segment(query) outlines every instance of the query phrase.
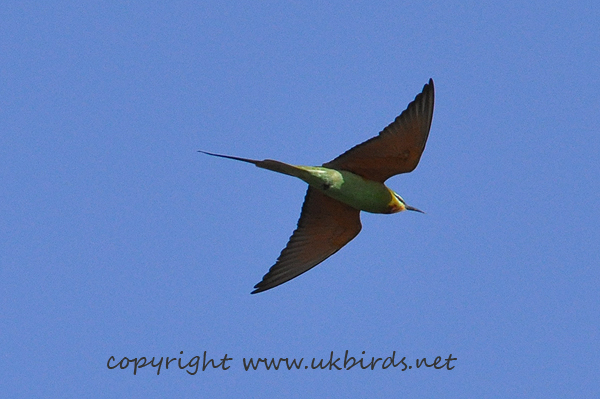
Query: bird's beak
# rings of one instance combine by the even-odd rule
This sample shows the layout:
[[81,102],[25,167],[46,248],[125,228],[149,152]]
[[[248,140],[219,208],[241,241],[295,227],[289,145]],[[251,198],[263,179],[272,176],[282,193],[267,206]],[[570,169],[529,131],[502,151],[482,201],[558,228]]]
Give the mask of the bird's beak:
[[422,213],[426,213],[414,207],[407,205],[405,206],[406,210],[408,210]]

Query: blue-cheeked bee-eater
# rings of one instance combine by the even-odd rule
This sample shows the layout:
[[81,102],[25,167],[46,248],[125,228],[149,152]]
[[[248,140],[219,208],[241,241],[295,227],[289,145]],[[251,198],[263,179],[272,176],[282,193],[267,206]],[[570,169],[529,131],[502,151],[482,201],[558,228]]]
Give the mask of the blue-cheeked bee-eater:
[[253,294],[268,290],[284,283],[311,269],[335,253],[357,236],[361,229],[360,211],[373,213],[390,214],[407,210],[423,212],[406,204],[402,197],[386,186],[384,182],[393,175],[414,171],[424,150],[431,126],[434,107],[434,86],[431,78],[421,92],[395,120],[376,136],[352,148],[331,161],[319,166],[297,166],[274,160],[255,160],[200,151],[206,154],[251,163],[258,167],[300,178],[309,185],[296,229],[275,263],[254,288]]

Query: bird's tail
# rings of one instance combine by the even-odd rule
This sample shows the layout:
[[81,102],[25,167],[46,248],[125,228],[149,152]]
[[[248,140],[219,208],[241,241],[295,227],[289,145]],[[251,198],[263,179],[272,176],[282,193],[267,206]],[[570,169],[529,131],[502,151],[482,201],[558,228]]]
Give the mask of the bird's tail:
[[217,157],[220,157],[244,162],[253,164],[258,167],[269,170],[303,179],[310,175],[307,171],[299,167],[278,161],[269,159],[263,160],[256,160],[232,156],[217,154],[203,151],[199,150],[198,152]]

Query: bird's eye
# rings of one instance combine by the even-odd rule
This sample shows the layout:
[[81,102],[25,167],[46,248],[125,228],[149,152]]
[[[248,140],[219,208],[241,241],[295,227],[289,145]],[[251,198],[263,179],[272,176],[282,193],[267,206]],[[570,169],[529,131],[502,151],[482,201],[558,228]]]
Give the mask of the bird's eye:
[[404,205],[406,205],[405,201],[401,198],[398,194],[394,193],[395,197]]

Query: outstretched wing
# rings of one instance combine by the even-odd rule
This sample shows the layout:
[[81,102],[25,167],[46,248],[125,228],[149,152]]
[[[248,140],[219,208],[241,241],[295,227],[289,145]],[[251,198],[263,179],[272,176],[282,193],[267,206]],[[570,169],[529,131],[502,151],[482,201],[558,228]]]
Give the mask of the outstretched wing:
[[275,264],[264,277],[262,281],[255,285],[253,294],[268,290],[292,279],[314,267],[335,253],[355,237],[361,231],[360,211],[334,199],[309,186],[307,192],[298,224],[286,247],[281,253]]
[[431,78],[421,92],[395,120],[376,136],[352,148],[323,166],[335,169],[349,171],[371,180],[382,182],[395,175],[409,172],[415,169],[419,161],[428,137],[432,120],[434,105],[434,86]]

